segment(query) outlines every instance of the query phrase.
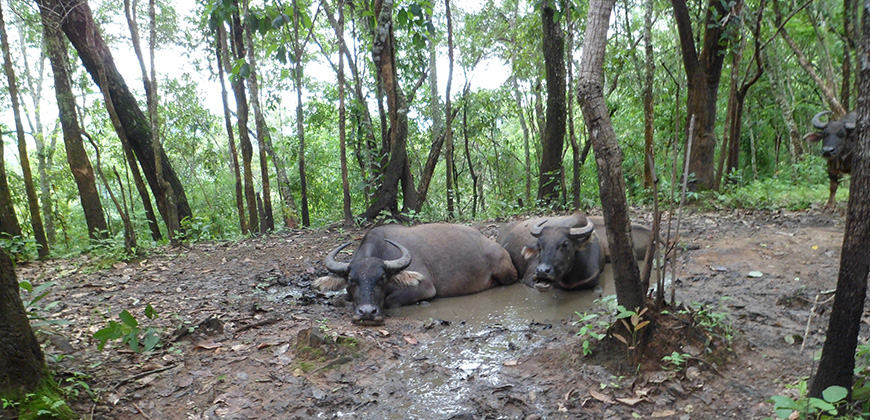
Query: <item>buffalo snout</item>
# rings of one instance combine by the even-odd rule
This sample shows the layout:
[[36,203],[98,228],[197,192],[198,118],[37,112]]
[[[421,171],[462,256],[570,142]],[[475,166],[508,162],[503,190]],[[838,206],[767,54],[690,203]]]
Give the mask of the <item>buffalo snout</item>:
[[555,279],[554,268],[551,264],[539,264],[536,268],[536,278],[553,280]]
[[369,304],[362,304],[357,307],[353,316],[353,322],[357,324],[370,325],[381,325],[384,321],[383,312],[377,305]]

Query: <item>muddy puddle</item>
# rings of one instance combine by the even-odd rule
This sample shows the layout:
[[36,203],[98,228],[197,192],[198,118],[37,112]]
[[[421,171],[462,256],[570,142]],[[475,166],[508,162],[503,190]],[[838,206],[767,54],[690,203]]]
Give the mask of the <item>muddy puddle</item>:
[[479,395],[517,386],[516,381],[502,374],[502,368],[522,363],[518,360],[543,345],[559,338],[551,325],[576,319],[575,311],[597,310],[598,306],[594,301],[600,297],[615,294],[612,272],[608,265],[600,286],[593,290],[577,291],[554,290],[548,293],[542,293],[521,284],[495,288],[475,295],[434,300],[426,303],[394,309],[387,315],[418,319],[426,322],[428,334],[420,338],[413,351],[393,360],[378,373],[386,383],[402,383],[402,398],[391,398],[392,404],[382,410],[372,406],[365,414],[387,419],[427,419],[450,418],[472,410]]

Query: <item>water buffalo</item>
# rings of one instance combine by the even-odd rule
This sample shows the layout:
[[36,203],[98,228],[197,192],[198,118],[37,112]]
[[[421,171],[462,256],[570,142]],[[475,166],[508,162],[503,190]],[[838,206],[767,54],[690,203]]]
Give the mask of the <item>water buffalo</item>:
[[824,122],[820,118],[832,112],[823,111],[816,114],[812,120],[812,125],[820,131],[811,132],[804,136],[804,140],[815,141],[822,141],[821,155],[827,162],[827,170],[830,183],[830,196],[824,208],[834,208],[836,204],[835,196],[842,175],[851,173],[852,154],[856,141],[854,131],[858,115],[854,112],[849,113],[839,120]]
[[596,286],[605,263],[605,255],[600,245],[598,236],[594,231],[594,225],[581,211],[567,216],[528,219],[524,221],[508,223],[501,231],[496,241],[506,249],[524,284],[544,292],[549,290],[554,286],[565,289],[590,288]]
[[[634,246],[634,255],[637,260],[641,260],[645,259],[647,251],[649,247],[651,236],[651,229],[642,225],[632,223],[631,228],[631,233]],[[599,241],[607,263],[611,263],[611,256],[603,218],[599,216],[589,216],[588,219],[592,221],[594,225],[594,232],[598,235]]]
[[384,322],[383,308],[393,308],[436,297],[449,297],[471,294],[502,284],[511,284],[517,281],[516,271],[507,252],[497,244],[472,228],[460,225],[436,223],[407,227],[399,225],[388,225],[376,227],[367,233],[349,262],[336,262],[336,255],[351,243],[342,244],[331,251],[325,259],[325,265],[333,275],[318,278],[314,285],[321,290],[347,290],[347,298],[353,302],[352,322],[365,325],[378,325]]

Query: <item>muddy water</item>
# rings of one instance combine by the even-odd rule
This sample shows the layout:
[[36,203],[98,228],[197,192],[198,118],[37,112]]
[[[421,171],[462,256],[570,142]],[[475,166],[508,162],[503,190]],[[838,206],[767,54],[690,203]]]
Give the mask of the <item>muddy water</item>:
[[399,308],[390,312],[391,316],[409,317],[424,320],[437,319],[450,321],[449,325],[433,327],[433,331],[421,339],[412,354],[405,354],[380,371],[381,382],[402,384],[402,395],[392,395],[390,407],[374,408],[373,412],[357,413],[387,419],[442,419],[473,411],[482,395],[493,395],[495,388],[519,386],[516,382],[501,373],[503,366],[512,364],[548,341],[564,337],[565,332],[548,328],[548,324],[560,322],[565,319],[576,319],[575,311],[581,312],[598,307],[593,301],[599,297],[615,293],[611,270],[608,265],[599,288],[582,291],[566,291],[558,290],[542,293],[520,284],[492,289],[478,294],[456,298],[436,299],[430,303]]
[[570,291],[556,289],[543,293],[519,283],[514,285],[497,287],[477,294],[451,298],[438,299],[414,305],[394,309],[387,314],[394,316],[400,316],[424,320],[439,319],[455,322],[464,322],[470,325],[481,326],[489,324],[496,324],[508,327],[522,325],[526,325],[530,322],[546,323],[572,317],[575,311],[583,312],[596,306],[593,301],[603,296],[615,294],[615,290],[611,268],[608,263],[602,276],[601,285],[592,290]]

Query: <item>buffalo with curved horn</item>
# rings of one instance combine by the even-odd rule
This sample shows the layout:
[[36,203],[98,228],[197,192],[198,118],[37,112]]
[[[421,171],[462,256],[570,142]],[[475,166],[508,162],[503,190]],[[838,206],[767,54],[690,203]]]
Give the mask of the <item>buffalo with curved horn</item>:
[[810,132],[804,136],[804,140],[815,141],[822,141],[821,155],[827,162],[827,169],[829,180],[829,198],[825,206],[826,209],[833,209],[836,205],[836,192],[843,174],[851,173],[852,154],[857,140],[854,131],[857,121],[857,114],[853,112],[849,113],[839,120],[822,121],[822,117],[832,113],[829,111],[823,111],[816,114],[812,119],[812,124],[818,131]]
[[379,226],[368,232],[349,262],[338,262],[336,256],[351,243],[345,243],[335,248],[326,256],[325,265],[332,275],[319,278],[313,283],[320,291],[347,289],[347,300],[353,302],[352,322],[365,325],[378,325],[384,323],[384,308],[393,308],[436,297],[450,297],[475,293],[502,284],[516,283],[517,275],[508,254],[503,248],[474,229],[467,226],[437,223],[409,227],[394,225]]

